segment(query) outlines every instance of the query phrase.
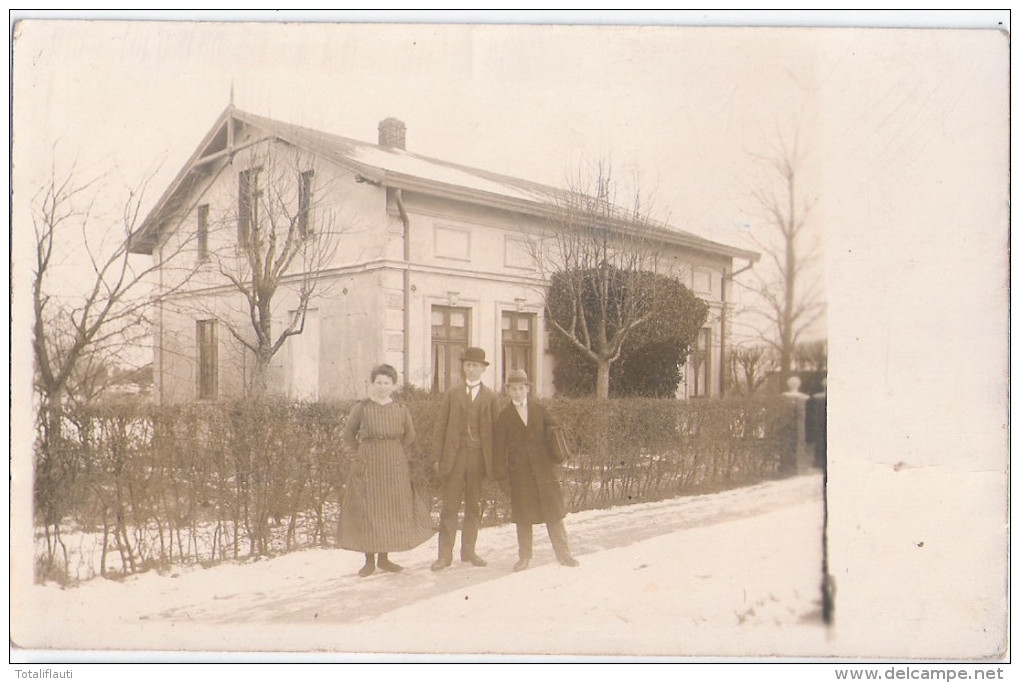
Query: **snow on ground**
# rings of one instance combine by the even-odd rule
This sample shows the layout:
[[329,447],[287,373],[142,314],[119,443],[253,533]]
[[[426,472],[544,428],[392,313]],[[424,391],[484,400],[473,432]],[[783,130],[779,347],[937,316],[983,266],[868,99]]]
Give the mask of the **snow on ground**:
[[[182,650],[235,650],[415,653],[710,654],[818,651],[824,635],[818,616],[821,545],[821,479],[814,475],[708,495],[580,513],[567,517],[568,534],[581,566],[573,570],[556,564],[543,527],[536,528],[535,559],[529,571],[514,574],[516,543],[513,525],[481,531],[478,549],[491,563],[483,569],[458,563],[441,573],[427,569],[435,555],[435,540],[393,557],[408,568],[399,575],[378,573],[364,580],[356,574],[363,556],[343,550],[306,550],[266,560],[132,576],[120,582],[97,579],[66,590],[53,585],[33,587],[25,597],[24,616],[11,634],[18,645],[32,648]],[[727,635],[762,633],[753,643]],[[794,632],[805,644],[789,643]]]
[[841,462],[829,469],[829,571],[835,578],[837,608],[833,642],[835,652],[890,659],[918,658],[939,660],[1008,659],[1009,578],[1009,492],[1005,460],[1001,471],[983,469],[977,456],[972,463],[962,463],[960,467],[859,461]]
[[[899,599],[925,590],[925,573],[905,584],[908,573],[924,570],[918,563],[902,565],[892,553],[907,534],[876,535],[869,546],[852,543],[829,555],[839,559],[835,626],[827,628],[820,621],[822,482],[818,473],[719,493],[568,515],[565,522],[580,568],[558,566],[542,528],[535,528],[535,559],[527,572],[513,573],[516,545],[513,525],[481,530],[479,550],[491,563],[484,569],[458,563],[441,573],[428,571],[435,554],[435,540],[393,558],[408,568],[402,573],[357,577],[361,554],[331,549],[301,551],[267,560],[139,575],[120,581],[92,580],[70,590],[47,584],[12,593],[12,639],[18,646],[41,652],[47,649],[309,653],[336,658],[345,653],[475,654],[646,655],[709,657],[755,657],[940,656],[927,651],[952,643],[948,656],[992,657],[1004,641],[1004,593],[982,593],[977,602],[939,582],[941,612],[926,611],[928,622],[921,625]],[[933,484],[931,474],[905,471],[896,483],[898,495],[909,496]],[[930,533],[927,559],[945,560],[938,533]],[[966,568],[957,560],[938,573],[942,580]],[[900,581],[895,591],[874,592],[889,576]],[[854,585],[857,572],[876,586]],[[878,567],[861,573],[861,562]],[[992,560],[989,574],[1000,569]]]

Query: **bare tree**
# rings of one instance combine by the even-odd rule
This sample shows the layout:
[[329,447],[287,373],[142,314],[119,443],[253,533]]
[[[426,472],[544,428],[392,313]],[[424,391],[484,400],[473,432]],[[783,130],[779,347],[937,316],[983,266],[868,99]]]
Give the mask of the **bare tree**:
[[808,228],[815,202],[813,198],[804,198],[800,184],[800,172],[806,155],[796,134],[791,139],[778,134],[778,141],[767,153],[753,155],[768,170],[768,178],[750,191],[757,211],[769,226],[765,235],[751,235],[771,266],[757,269],[756,293],[760,296],[768,326],[760,332],[763,340],[776,350],[782,383],[786,380],[793,368],[795,351],[802,335],[824,315],[825,307],[822,299],[819,279],[813,276],[812,268],[818,261],[817,246],[809,242]]
[[[242,298],[239,315],[225,317],[222,321],[229,332],[254,358],[249,395],[263,397],[268,389],[268,375],[272,359],[289,338],[302,333],[310,303],[326,289],[320,272],[331,264],[337,251],[343,226],[338,210],[317,199],[328,195],[327,181],[316,177],[314,170],[300,155],[280,154],[268,148],[255,155],[252,165],[239,173],[238,200],[223,202],[229,208],[214,221],[220,228],[237,229],[236,241],[210,254],[218,274],[228,282],[230,290]],[[280,292],[286,288],[294,293],[292,308],[282,328],[274,329],[274,315]]]
[[610,369],[618,359],[628,339],[648,328],[664,304],[669,291],[657,286],[660,280],[646,276],[650,273],[664,274],[668,262],[662,258],[661,224],[652,219],[639,191],[635,191],[626,208],[616,204],[619,185],[608,162],[599,161],[592,172],[579,171],[568,185],[568,191],[558,195],[550,232],[532,244],[532,255],[546,279],[551,283],[545,306],[546,321],[554,331],[596,365],[596,398],[608,398]]
[[[99,206],[98,198],[108,196],[115,190],[104,177],[82,182],[74,169],[59,173],[53,163],[47,181],[33,197],[31,207],[35,249],[32,276],[34,387],[37,400],[37,446],[35,456],[35,506],[41,517],[49,550],[44,571],[52,570],[58,547],[62,547],[59,530],[66,502],[61,500],[62,483],[74,475],[73,449],[65,448],[65,410],[69,404],[88,403],[104,389],[103,378],[127,346],[148,332],[145,312],[149,305],[149,276],[172,260],[181,250],[164,253],[162,259],[135,257],[130,248],[148,180],[127,191],[112,219]],[[75,260],[74,268],[63,262]]]
[[[122,351],[121,344],[128,344],[125,340],[113,345],[94,345],[81,353],[65,383],[62,401],[72,411],[95,404],[108,390],[113,370],[122,359]],[[50,347],[56,350],[53,355],[66,358],[68,349],[72,346],[74,332],[60,327],[58,323],[60,316],[51,311],[56,316],[51,321],[49,333],[51,342]],[[139,332],[144,331],[144,326],[139,322]]]
[[815,372],[823,371],[827,369],[827,340],[816,340],[798,344],[795,350],[795,362],[798,369]]
[[770,347],[759,345],[747,345],[734,348],[729,353],[731,385],[737,395],[751,395],[766,383],[770,372],[774,366],[774,358]]
[[[148,333],[146,311],[150,304],[149,292],[150,278],[158,269],[167,267],[182,251],[184,244],[155,259],[134,255],[131,250],[132,235],[139,222],[140,211],[149,179],[127,192],[116,218],[108,219],[95,213],[97,196],[112,189],[102,178],[84,182],[78,182],[74,169],[60,175],[54,167],[46,184],[34,197],[32,208],[35,248],[32,287],[33,315],[33,352],[35,364],[35,386],[43,410],[60,410],[71,384],[94,383],[87,378],[97,365],[118,359],[126,347]],[[78,242],[80,263],[69,282],[54,282],[55,251],[69,242]]]

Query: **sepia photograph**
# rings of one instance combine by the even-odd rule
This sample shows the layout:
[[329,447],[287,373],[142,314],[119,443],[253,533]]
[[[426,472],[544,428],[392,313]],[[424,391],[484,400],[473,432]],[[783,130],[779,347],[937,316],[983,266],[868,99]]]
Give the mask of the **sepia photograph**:
[[1010,58],[1008,11],[792,14],[622,12],[619,21],[582,12],[375,12],[361,22],[341,12],[24,13],[11,19],[10,663],[55,678],[64,662],[629,662],[847,664],[843,671],[900,677],[894,665],[957,662],[982,676],[1010,660],[1009,374]]

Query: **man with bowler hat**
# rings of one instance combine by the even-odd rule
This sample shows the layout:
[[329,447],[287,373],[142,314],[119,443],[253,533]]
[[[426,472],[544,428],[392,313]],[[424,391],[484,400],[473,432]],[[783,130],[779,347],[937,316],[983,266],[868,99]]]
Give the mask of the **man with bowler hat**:
[[525,370],[512,370],[507,374],[506,389],[512,403],[501,411],[496,423],[493,463],[495,476],[502,490],[508,491],[518,539],[518,559],[513,571],[521,571],[527,568],[532,558],[534,524],[545,523],[556,557],[560,564],[576,568],[580,563],[571,555],[564,524],[565,510],[560,482],[560,467],[551,456],[547,436],[547,430],[558,425],[545,406],[538,402],[529,400],[530,383]]
[[461,358],[463,382],[446,391],[437,417],[433,440],[437,471],[440,475],[442,506],[440,521],[438,558],[430,567],[435,572],[451,566],[459,511],[462,504],[465,510],[461,540],[461,560],[479,568],[488,565],[475,551],[480,518],[483,480],[492,476],[493,430],[499,407],[499,398],[495,392],[481,383],[481,375],[489,364],[485,359],[485,350],[475,347],[468,347]]

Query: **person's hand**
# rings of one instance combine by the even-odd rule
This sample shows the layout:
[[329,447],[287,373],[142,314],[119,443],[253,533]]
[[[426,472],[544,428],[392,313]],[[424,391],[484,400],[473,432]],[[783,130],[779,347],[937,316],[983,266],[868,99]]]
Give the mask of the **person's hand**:
[[434,471],[438,474],[440,473],[440,463],[438,460],[433,463],[433,467]]

